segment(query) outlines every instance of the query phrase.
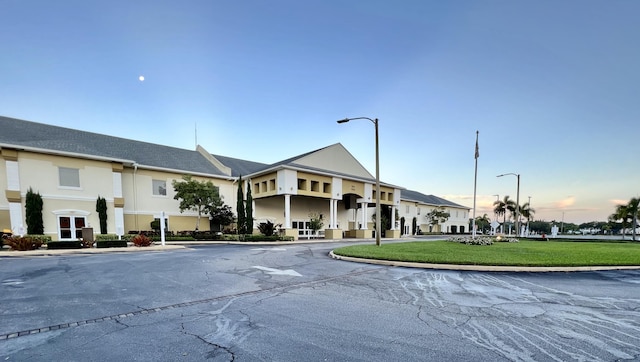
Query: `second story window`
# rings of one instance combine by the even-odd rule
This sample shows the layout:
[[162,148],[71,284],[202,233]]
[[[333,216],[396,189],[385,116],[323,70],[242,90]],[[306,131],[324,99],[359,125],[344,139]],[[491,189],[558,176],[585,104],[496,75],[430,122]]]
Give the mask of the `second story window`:
[[75,168],[59,167],[59,186],[68,187],[79,188],[80,186],[79,169]]
[[153,195],[158,196],[166,196],[167,194],[166,185],[166,181],[162,180],[152,180]]

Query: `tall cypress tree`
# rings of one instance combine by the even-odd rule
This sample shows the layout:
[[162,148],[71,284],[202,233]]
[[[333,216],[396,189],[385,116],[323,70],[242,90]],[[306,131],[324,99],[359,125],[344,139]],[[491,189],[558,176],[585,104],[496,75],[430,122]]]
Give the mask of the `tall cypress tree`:
[[237,211],[237,228],[239,234],[246,234],[246,214],[244,204],[244,195],[242,187],[242,176],[240,176],[238,181],[237,202],[236,213]]
[[27,225],[27,234],[34,235],[44,235],[43,219],[42,215],[43,205],[43,201],[41,195],[38,193],[34,193],[31,187],[30,187],[26,195],[25,206],[26,221]]
[[247,186],[246,205],[246,232],[250,234],[254,233],[253,232],[253,214],[252,203],[251,183],[249,182]]
[[96,212],[98,212],[99,219],[100,225],[100,234],[107,234],[107,208],[106,199],[99,196],[98,197],[96,204]]

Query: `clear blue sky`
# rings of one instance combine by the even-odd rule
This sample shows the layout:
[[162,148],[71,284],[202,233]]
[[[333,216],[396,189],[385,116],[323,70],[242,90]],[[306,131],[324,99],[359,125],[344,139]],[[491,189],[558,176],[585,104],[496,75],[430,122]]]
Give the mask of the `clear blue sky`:
[[520,203],[530,200],[537,219],[580,222],[607,219],[617,201],[624,202],[640,194],[640,133],[640,1],[543,1],[312,0],[234,1],[68,1],[0,0],[0,115],[194,150],[196,124],[198,143],[212,153],[269,163],[340,142],[374,174],[374,127],[367,120],[338,125],[336,119],[361,116],[380,118],[381,180],[473,207],[475,134],[480,131],[477,192],[478,214],[489,213],[496,194],[516,198],[516,177],[495,175],[512,172],[521,174]]

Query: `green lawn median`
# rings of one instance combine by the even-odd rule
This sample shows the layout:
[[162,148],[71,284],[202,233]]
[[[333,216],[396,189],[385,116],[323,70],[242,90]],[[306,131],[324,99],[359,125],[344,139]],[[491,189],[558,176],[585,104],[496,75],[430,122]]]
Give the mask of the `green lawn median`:
[[372,245],[357,245],[340,248],[333,251],[336,255],[359,258],[439,264],[475,265],[554,267],[605,266],[640,266],[640,243],[624,242],[583,242],[561,241],[537,241],[523,240],[519,242],[496,242],[492,245],[469,245],[444,240],[385,244],[380,246]]

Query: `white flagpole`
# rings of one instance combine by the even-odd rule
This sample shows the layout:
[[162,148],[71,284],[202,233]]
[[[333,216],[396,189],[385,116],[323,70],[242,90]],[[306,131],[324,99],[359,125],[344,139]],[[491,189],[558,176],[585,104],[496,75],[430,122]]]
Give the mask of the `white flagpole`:
[[475,167],[474,184],[473,207],[472,230],[472,238],[474,238],[475,240],[476,234],[476,202],[477,180],[477,169],[479,153],[478,138],[479,131],[476,131],[476,136],[475,153],[474,158],[475,156]]

